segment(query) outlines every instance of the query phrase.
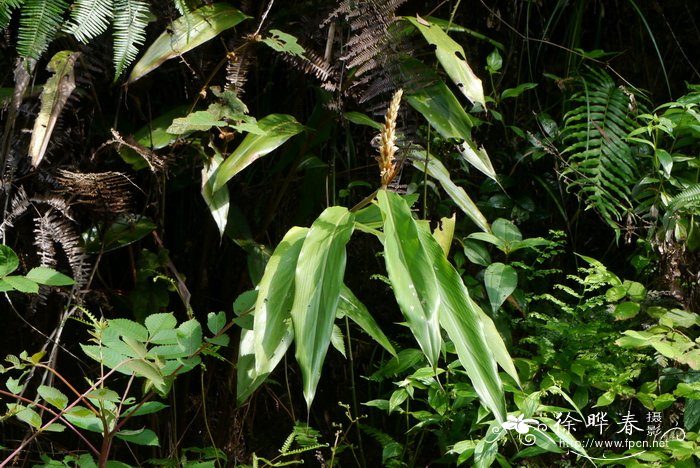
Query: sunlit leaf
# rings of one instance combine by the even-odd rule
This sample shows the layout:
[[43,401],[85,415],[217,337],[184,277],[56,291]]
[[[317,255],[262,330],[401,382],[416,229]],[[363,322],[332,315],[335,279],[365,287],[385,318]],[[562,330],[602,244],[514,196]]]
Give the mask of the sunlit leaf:
[[63,393],[59,390],[53,387],[42,385],[38,387],[37,392],[45,401],[59,410],[63,410],[67,406],[68,402],[68,397]]
[[292,116],[283,114],[271,114],[258,121],[258,126],[265,133],[261,134],[248,134],[230,156],[227,157],[219,167],[212,189],[214,193],[224,186],[231,178],[261,157],[271,152],[280,146],[290,138],[302,131],[304,127],[297,122]]
[[26,278],[37,283],[50,286],[65,286],[72,285],[76,282],[71,278],[51,268],[40,267],[33,268],[27,273]]
[[303,380],[304,397],[309,409],[314,398],[322,367],[330,342],[337,306],[345,272],[346,254],[345,246],[353,232],[354,216],[345,207],[329,207],[315,220],[307,234],[299,254],[295,275],[295,293],[291,314],[294,331],[296,351],[295,355],[301,371]]
[[406,19],[414,25],[424,37],[428,43],[436,47],[435,52],[440,63],[452,80],[460,90],[471,102],[480,104],[485,109],[486,105],[481,81],[473,72],[466,59],[466,55],[463,48],[451,38],[438,26],[420,17],[406,17]]
[[206,5],[172,22],[168,27],[151,45],[134,67],[127,82],[132,83],[156,68],[169,59],[179,56],[214,38],[222,32],[236,25],[249,17],[232,6],[225,3],[217,3]]
[[37,293],[39,290],[39,285],[35,282],[23,276],[16,275],[18,276],[6,276],[2,279],[7,283],[14,289],[21,292],[26,293]]
[[10,274],[18,268],[19,264],[19,259],[15,252],[9,247],[3,244],[0,244],[0,276],[4,276]]
[[276,51],[286,53],[297,56],[302,57],[304,56],[305,50],[302,46],[298,44],[297,38],[287,33],[276,29],[269,30],[270,35],[261,41]]

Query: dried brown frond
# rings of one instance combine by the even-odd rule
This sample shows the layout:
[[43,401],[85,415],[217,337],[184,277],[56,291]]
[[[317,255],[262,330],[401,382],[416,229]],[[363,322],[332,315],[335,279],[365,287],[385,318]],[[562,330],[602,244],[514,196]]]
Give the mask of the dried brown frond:
[[49,211],[35,219],[35,244],[42,262],[50,266],[55,266],[57,261],[56,246],[60,246],[66,258],[71,269],[73,278],[79,287],[86,284],[89,276],[90,267],[87,257],[83,251],[81,239],[72,222],[53,211]]
[[133,198],[131,190],[133,184],[126,174],[119,172],[112,171],[96,173],[84,173],[65,170],[59,170],[56,179],[65,194],[75,196],[77,202],[93,206],[98,211],[109,213],[126,213],[130,211],[133,205]]
[[144,159],[153,173],[155,174],[163,172],[167,168],[166,159],[148,148],[138,143],[131,137],[122,137],[117,130],[113,129],[111,130],[114,139],[108,141],[99,148],[97,152],[106,145],[116,145],[118,150],[123,146],[124,146],[134,151]]

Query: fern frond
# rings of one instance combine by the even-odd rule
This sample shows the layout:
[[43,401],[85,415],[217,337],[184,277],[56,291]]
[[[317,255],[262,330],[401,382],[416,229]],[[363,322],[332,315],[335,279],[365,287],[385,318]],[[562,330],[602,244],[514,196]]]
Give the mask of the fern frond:
[[63,21],[63,16],[69,6],[64,0],[27,0],[21,10],[17,49],[21,57],[38,59],[46,49],[57,33]]
[[690,208],[697,207],[697,204],[700,203],[700,183],[696,183],[691,185],[675,196],[670,201],[668,206],[670,212],[675,212]]
[[181,15],[186,15],[199,7],[201,2],[194,0],[172,0],[176,8]]
[[113,4],[112,0],[79,0],[74,4],[69,23],[65,26],[64,31],[72,35],[79,41],[86,44],[91,39],[103,33],[108,28],[113,10]]
[[145,39],[145,29],[149,20],[150,12],[147,2],[139,0],[116,0],[114,4],[113,34],[114,36],[114,50],[115,82],[123,74],[127,67],[131,64],[138,54],[138,47],[144,43]]
[[568,187],[575,190],[588,209],[594,208],[606,222],[618,231],[624,217],[632,212],[631,192],[640,177],[638,163],[630,146],[625,139],[628,133],[634,129],[634,122],[628,115],[629,98],[604,71],[591,69],[582,80],[582,89],[569,100],[577,106],[565,115],[562,133],[562,140],[566,147],[562,152],[566,165],[561,175],[569,178]]
[[0,0],[0,30],[5,29],[8,25],[11,20],[13,10],[19,8],[22,4],[24,0]]

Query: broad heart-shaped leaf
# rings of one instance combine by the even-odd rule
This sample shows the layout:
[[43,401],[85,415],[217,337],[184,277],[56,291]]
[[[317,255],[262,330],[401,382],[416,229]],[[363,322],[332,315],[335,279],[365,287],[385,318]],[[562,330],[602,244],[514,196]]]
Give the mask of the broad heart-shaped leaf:
[[295,293],[291,314],[295,340],[296,351],[295,355],[301,370],[303,381],[304,396],[309,409],[314,398],[317,384],[320,378],[321,368],[329,346],[346,264],[346,252],[345,247],[353,231],[354,223],[354,216],[347,208],[335,206],[327,208],[313,223],[305,239],[299,254],[295,275]]
[[485,217],[463,188],[457,185],[451,180],[449,171],[439,160],[431,154],[428,154],[427,166],[425,160],[427,152],[424,150],[417,150],[412,153],[410,160],[413,166],[417,169],[421,171],[427,170],[428,175],[436,179],[454,202],[480,229],[489,233],[491,229]]
[[485,110],[486,106],[481,80],[474,73],[467,62],[464,50],[461,46],[448,36],[448,34],[439,27],[422,18],[418,17],[414,18],[406,17],[407,20],[413,24],[430,44],[436,47],[435,53],[442,66],[450,77],[460,90],[471,102],[480,104]]
[[[477,393],[486,407],[492,411],[498,421],[505,420],[505,399],[501,381],[498,375],[494,353],[486,340],[484,322],[479,309],[469,296],[467,289],[458,273],[446,258],[440,246],[427,228],[422,227],[412,218],[410,208],[400,196],[392,192],[380,191],[378,195],[379,205],[385,215],[385,258],[391,281],[403,312],[415,313],[418,306],[423,307],[435,302],[435,310],[427,313],[433,313],[454,344],[461,364],[468,374]],[[422,320],[420,333],[425,334],[426,330],[440,338],[439,330],[433,331],[433,316]],[[399,269],[400,274],[414,280],[398,288],[392,277],[392,269]],[[501,354],[505,348],[500,341],[500,336],[489,337],[497,340],[496,351]],[[404,258],[399,258],[393,253],[392,249],[400,249]],[[510,359],[506,351],[505,362]],[[395,223],[392,218],[398,219],[400,224]],[[390,242],[395,245],[390,249]]]
[[484,280],[487,293],[492,311],[495,313],[516,288],[518,281],[518,274],[512,266],[497,262],[488,266],[484,274]]
[[374,319],[365,306],[346,285],[343,285],[340,294],[340,300],[338,304],[337,314],[340,319],[344,315],[346,315],[379,344],[387,350],[393,357],[397,355],[395,349]]
[[51,268],[43,267],[34,267],[27,273],[26,278],[40,284],[51,286],[67,286],[75,283],[73,279]]
[[308,232],[309,228],[293,227],[286,234],[269,259],[257,289],[257,296],[253,318],[253,330],[242,329],[237,367],[237,401],[240,405],[258,386],[262,384],[269,374],[279,363],[287,351],[294,337],[290,313],[294,296],[294,279],[299,253]]
[[223,157],[219,154],[215,154],[209,161],[205,163],[202,169],[202,195],[217,225],[222,238],[226,228],[228,218],[230,197],[228,187],[225,185],[215,192],[213,189],[214,181],[217,175],[220,165],[223,161]]
[[212,188],[213,192],[217,191],[227,183],[231,178],[259,158],[266,155],[280,146],[290,138],[302,131],[304,127],[295,120],[293,116],[282,114],[271,114],[258,121],[258,127],[265,133],[259,134],[248,134],[230,156],[226,158],[220,166]]
[[0,244],[0,277],[7,275],[11,273],[17,269],[19,265],[19,261],[18,257],[14,251],[9,247],[3,244]]
[[214,38],[222,32],[236,25],[249,17],[226,3],[216,3],[210,5],[206,5],[188,14],[173,21],[169,26],[151,45],[134,67],[126,83],[132,83],[156,68],[169,59],[179,56]]
[[376,196],[384,219],[384,247],[385,261],[389,279],[399,306],[413,334],[431,366],[436,368],[442,343],[438,315],[441,306],[437,280],[430,259],[419,238],[420,228],[413,218],[410,208],[396,193],[380,190]]

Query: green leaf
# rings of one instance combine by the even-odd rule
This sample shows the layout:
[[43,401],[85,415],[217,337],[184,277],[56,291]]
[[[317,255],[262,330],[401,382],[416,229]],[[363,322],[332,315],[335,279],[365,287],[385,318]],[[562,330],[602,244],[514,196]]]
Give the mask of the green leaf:
[[219,230],[220,236],[222,239],[226,228],[228,218],[230,202],[229,188],[225,185],[216,191],[213,190],[214,182],[217,177],[219,168],[223,160],[221,154],[215,154],[209,161],[205,163],[202,169],[202,195]]
[[396,357],[396,352],[390,341],[382,331],[377,323],[364,305],[353,293],[347,286],[343,285],[340,292],[340,299],[338,305],[338,315],[345,314],[366,333],[391,354]]
[[288,231],[269,259],[259,284],[255,304],[253,330],[243,329],[241,333],[237,371],[237,401],[240,405],[265,379],[283,358],[294,337],[290,313],[294,295],[294,277],[299,253],[308,232],[307,228],[294,227]]
[[21,8],[21,12],[17,42],[17,51],[21,57],[35,59],[39,59],[46,50],[60,28],[63,21],[63,16],[69,5],[64,0],[25,0]]
[[190,319],[179,326],[176,331],[177,341],[178,344],[184,353],[188,356],[195,354],[199,350],[202,345],[202,329],[200,323],[195,319]]
[[56,388],[48,386],[42,385],[38,387],[37,392],[46,402],[55,407],[59,410],[64,410],[68,403],[68,397]]
[[292,116],[283,114],[271,114],[258,121],[258,125],[264,134],[248,134],[230,156],[226,158],[220,166],[212,188],[213,193],[217,191],[225,185],[234,176],[256,160],[279,147],[291,137],[302,131],[304,127],[297,122]]
[[[410,208],[400,196],[392,192],[379,191],[378,202],[385,219],[385,259],[390,280],[401,309],[426,356],[434,368],[439,354],[441,340],[440,332],[435,323],[436,319],[445,330],[455,346],[460,362],[469,376],[475,389],[485,406],[490,409],[498,420],[505,420],[505,399],[501,381],[498,375],[494,353],[486,341],[482,316],[478,307],[471,299],[459,274],[449,262],[438,244],[428,230],[418,225],[412,217]],[[499,344],[499,353],[506,348]],[[515,370],[511,362],[509,367],[514,374]],[[507,351],[504,358],[510,361]],[[432,362],[428,352],[433,353]],[[500,338],[497,334],[490,339]]]
[[67,421],[79,428],[96,432],[101,433],[103,429],[102,420],[89,409],[80,405],[76,405],[65,412],[64,416]]
[[424,37],[428,43],[436,47],[435,52],[440,63],[452,80],[460,90],[471,102],[480,104],[485,110],[486,106],[481,80],[474,73],[466,60],[466,55],[463,48],[451,38],[438,26],[424,19],[417,16],[416,18],[406,17],[406,19],[414,25]]
[[634,317],[639,313],[640,309],[640,304],[632,302],[625,302],[615,306],[613,313],[614,318],[615,316],[615,320],[627,320]]
[[375,121],[371,118],[365,114],[358,112],[347,112],[342,115],[345,119],[355,124],[368,126],[381,131],[384,126],[380,123]]
[[91,391],[85,396],[92,400],[98,401],[119,402],[121,399],[120,395],[116,392],[108,388],[99,388]]
[[222,120],[208,111],[195,111],[184,117],[176,118],[172,121],[172,123],[166,130],[167,133],[175,135],[181,135],[197,131],[207,131],[213,127],[223,127],[228,125],[227,122]]
[[224,31],[235,26],[249,17],[227,3],[215,3],[210,5],[206,5],[188,14],[173,21],[159,37],[154,41],[134,67],[128,79],[128,84],[136,81],[168,60],[181,55],[212,39]]
[[221,311],[217,313],[213,312],[209,312],[207,316],[207,327],[210,332],[215,335],[219,333],[225,326],[227,321],[225,312]]
[[144,321],[148,334],[148,342],[155,344],[175,344],[175,328],[177,325],[177,320],[172,313],[155,313],[147,316]]
[[426,165],[425,159],[427,152],[423,151],[415,151],[410,159],[412,165],[417,169],[421,171],[425,170],[427,165],[427,171],[428,175],[436,179],[454,202],[478,227],[484,231],[489,232],[490,228],[486,219],[477,206],[467,194],[463,188],[457,185],[451,180],[449,171],[437,158],[430,154]]
[[470,164],[485,175],[500,184],[497,178],[497,175],[493,167],[488,155],[483,147],[479,148],[470,140],[467,140],[458,147],[460,155]]
[[34,267],[27,273],[26,278],[37,283],[49,286],[65,286],[72,285],[76,282],[71,278],[51,268],[43,267]]
[[487,65],[486,69],[490,74],[494,74],[498,72],[502,68],[503,60],[497,48],[496,47],[487,57]]
[[305,400],[309,409],[314,398],[322,367],[330,341],[345,270],[346,258],[345,247],[353,231],[354,215],[343,207],[330,207],[325,210],[311,226],[300,251],[295,276],[295,293],[291,314],[294,331],[296,351],[295,355],[302,374]]
[[136,57],[138,53],[138,47],[144,43],[146,35],[146,27],[150,16],[149,5],[147,2],[139,0],[114,0],[113,36],[114,40],[114,52],[113,59],[115,70],[115,81],[119,79],[127,68]]
[[112,319],[108,321],[108,327],[120,335],[127,337],[143,342],[147,342],[149,333],[147,328],[140,324],[131,320],[119,318],[117,319]]
[[155,401],[149,401],[140,405],[136,405],[132,408],[125,411],[124,416],[137,416],[151,414],[161,411],[163,409],[169,407],[161,402]]
[[468,239],[462,241],[465,256],[473,263],[486,267],[492,263],[490,255],[488,251],[482,243],[473,241]]
[[527,83],[523,83],[514,88],[510,88],[505,90],[501,93],[501,99],[514,98],[518,97],[524,92],[531,89],[535,88],[539,83]]
[[71,18],[68,24],[64,25],[64,31],[72,35],[79,41],[86,45],[93,38],[98,36],[106,31],[113,13],[113,4],[112,0],[77,0],[73,5],[71,9]]
[[286,53],[300,57],[303,57],[305,53],[305,49],[297,43],[297,38],[280,30],[273,29],[269,31],[270,36],[262,39],[262,42],[278,52]]
[[498,310],[505,301],[516,289],[518,281],[518,274],[512,266],[501,263],[493,263],[487,267],[484,276],[485,285],[491,308],[494,313]]
[[339,353],[343,355],[344,358],[347,358],[345,347],[345,343],[344,338],[342,331],[338,326],[339,325],[334,324],[332,329],[331,340],[331,344]]
[[405,94],[405,100],[428,121],[433,128],[445,139],[471,140],[472,118],[467,114],[454,95],[444,82],[440,82],[414,90]]
[[31,408],[27,407],[23,405],[11,403],[6,403],[7,407],[10,412],[21,421],[26,423],[32,427],[36,429],[41,428],[42,422],[41,416],[35,411]]
[[442,343],[438,317],[438,312],[441,305],[434,272],[431,267],[431,260],[421,243],[418,234],[420,228],[416,223],[406,202],[393,193],[380,190],[377,195],[378,202],[384,218],[384,249],[387,272],[398,304],[414,336],[431,366],[436,367]]
[[115,434],[117,438],[135,444],[149,446],[159,446],[159,441],[157,435],[150,429],[143,428],[136,430],[121,430]]
[[36,293],[39,291],[39,287],[37,283],[22,276],[6,276],[2,279],[11,286],[15,290],[25,293]]
[[118,215],[114,221],[105,228],[104,226],[93,226],[90,230],[83,234],[87,252],[89,253],[108,252],[128,245],[138,241],[156,229],[156,224],[150,219],[144,216],[124,215]]
[[3,244],[0,244],[0,276],[8,275],[14,271],[19,267],[19,258],[13,249]]

